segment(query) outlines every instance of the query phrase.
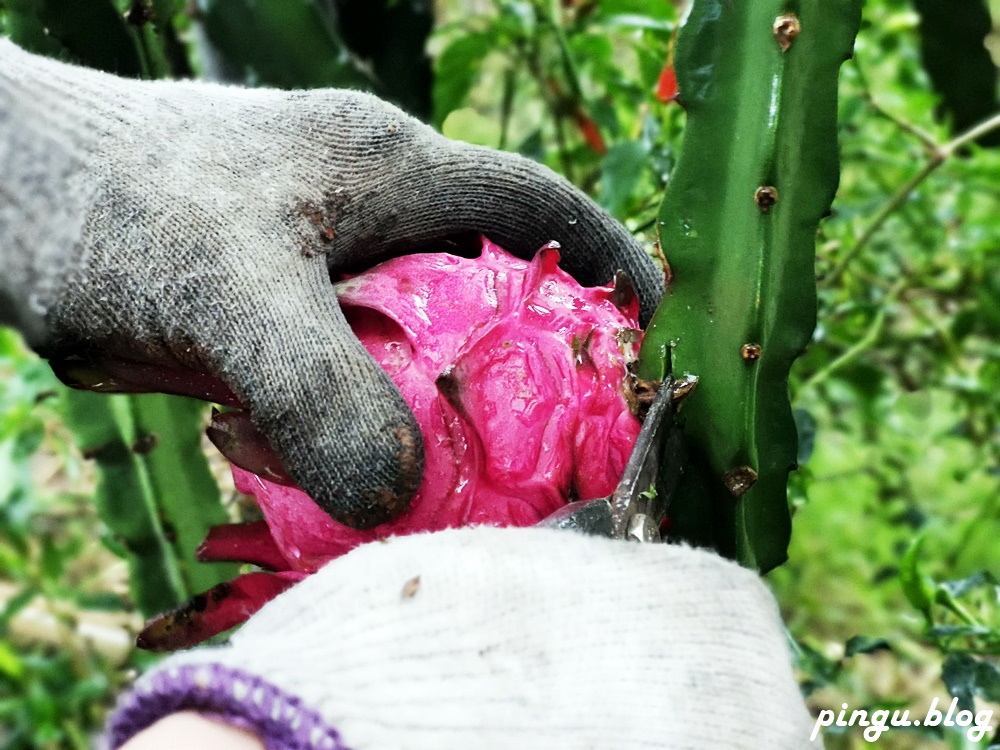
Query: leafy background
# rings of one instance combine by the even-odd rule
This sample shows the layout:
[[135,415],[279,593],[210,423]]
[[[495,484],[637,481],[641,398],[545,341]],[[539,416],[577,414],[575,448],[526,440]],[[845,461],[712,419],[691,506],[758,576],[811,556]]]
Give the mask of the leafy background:
[[[1000,721],[1000,544],[1000,128],[953,154],[945,145],[997,111],[997,63],[1000,59],[1000,0],[868,0],[854,59],[843,68],[841,110],[842,180],[834,210],[818,236],[819,327],[789,382],[800,433],[800,464],[789,491],[795,526],[789,562],[768,576],[782,607],[810,708],[908,708],[918,717],[934,697],[994,708]],[[520,152],[566,174],[652,245],[655,217],[683,131],[683,110],[655,96],[679,12],[666,0],[439,0],[170,1],[6,0],[0,3],[0,31],[41,52],[134,76],[196,75],[271,86],[361,85],[394,100],[452,137]],[[191,545],[207,523],[247,513],[218,460],[196,441],[205,412],[161,397],[109,397],[68,393],[12,331],[0,331],[0,743],[4,747],[87,748],[117,690],[151,659],[128,645],[143,614],[179,600],[228,572],[191,565]],[[878,744],[888,748],[976,747],[962,733],[910,728],[887,731]],[[856,727],[827,732],[828,748],[867,747]],[[189,476],[181,488],[161,477]]]

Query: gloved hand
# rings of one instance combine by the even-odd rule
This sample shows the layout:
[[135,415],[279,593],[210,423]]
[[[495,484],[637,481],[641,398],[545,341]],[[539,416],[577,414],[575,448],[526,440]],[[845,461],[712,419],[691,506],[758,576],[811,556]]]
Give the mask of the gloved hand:
[[330,271],[357,270],[435,239],[467,230],[482,231],[511,251],[528,258],[549,239],[562,242],[564,267],[586,284],[605,283],[619,267],[630,273],[641,299],[646,322],[662,291],[662,275],[626,231],[580,192],[548,170],[520,157],[449,141],[399,110],[367,94],[345,91],[286,92],[177,82],[139,83],[39,58],[0,40],[0,322],[14,322],[38,351],[52,357],[83,350],[218,376],[250,411],[298,484],[336,519],[359,528],[380,523],[403,509],[419,483],[422,456],[419,430],[397,389],[351,334],[330,288]]
[[115,748],[164,716],[190,708],[255,731],[269,748],[350,748],[354,750],[467,750],[633,748],[782,750],[823,746],[809,741],[812,726],[796,685],[775,602],[756,575],[707,551],[660,544],[635,544],[547,529],[500,529],[482,527],[395,538],[357,548],[269,603],[223,647],[197,649],[170,657],[139,680],[133,692],[122,698],[108,726],[109,748]]

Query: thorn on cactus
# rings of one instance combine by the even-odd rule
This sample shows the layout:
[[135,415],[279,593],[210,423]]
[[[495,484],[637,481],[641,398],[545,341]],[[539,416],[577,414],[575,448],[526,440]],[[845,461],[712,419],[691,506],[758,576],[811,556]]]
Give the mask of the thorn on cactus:
[[779,16],[775,21],[773,28],[775,38],[780,48],[783,52],[787,52],[791,47],[795,39],[801,32],[801,24],[798,17],[794,14],[790,13]]
[[749,490],[757,480],[757,473],[751,466],[739,466],[726,473],[722,479],[723,483],[728,491],[736,498],[739,498]]
[[673,400],[679,402],[678,410],[683,403],[695,390],[699,382],[699,377],[691,375],[686,375],[675,381],[674,389]]
[[778,191],[772,186],[762,186],[756,190],[754,197],[755,203],[762,213],[768,213],[773,206],[778,202]]

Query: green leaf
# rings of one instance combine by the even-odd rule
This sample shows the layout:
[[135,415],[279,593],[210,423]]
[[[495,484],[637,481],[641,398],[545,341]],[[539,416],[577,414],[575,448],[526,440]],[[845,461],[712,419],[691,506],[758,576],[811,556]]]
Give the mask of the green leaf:
[[501,138],[501,131],[500,126],[495,119],[486,116],[471,108],[461,108],[452,111],[445,119],[441,126],[441,133],[449,138],[492,148],[497,148]]
[[964,653],[954,653],[947,656],[942,669],[942,679],[949,693],[958,700],[959,709],[975,711],[974,700],[977,689],[977,682],[976,678],[978,663],[972,656]]
[[33,52],[75,61],[94,68],[128,77],[139,77],[145,74],[143,61],[123,18],[111,0],[8,0],[8,30],[13,40]]
[[29,604],[39,593],[37,589],[30,586],[21,590],[7,601],[0,613],[0,631],[6,630],[11,620]]
[[313,0],[204,0],[199,18],[211,44],[248,83],[254,85],[268,85],[284,88],[349,87],[372,88],[372,82],[353,62],[346,47],[327,16]]
[[659,0],[601,0],[597,11],[600,17],[604,18],[622,16],[628,16],[645,19],[672,20],[677,16],[673,4]]
[[939,585],[946,589],[953,597],[958,598],[975,589],[993,587],[1000,585],[1000,582],[995,575],[988,571],[981,571],[965,578],[952,581],[939,582]]
[[461,36],[447,46],[438,58],[435,67],[435,79],[433,89],[433,124],[440,129],[446,117],[453,111],[462,107],[468,94],[478,77],[483,60],[490,51],[495,40],[492,32],[486,31]]
[[607,211],[618,218],[624,218],[622,213],[632,192],[643,173],[650,151],[648,144],[638,141],[628,141],[614,144],[608,151],[602,165],[600,189],[598,201]]
[[19,681],[24,677],[25,669],[23,662],[15,651],[4,641],[0,640],[0,673],[9,679]]
[[529,134],[516,148],[517,153],[538,162],[544,162],[545,150],[541,130],[537,129]]
[[1000,703],[1000,666],[994,663],[981,660],[977,662],[976,675],[976,686],[978,694],[985,700],[992,703]]
[[642,15],[628,14],[615,15],[605,16],[601,19],[606,26],[668,32],[673,30],[676,26],[674,19],[657,19]]
[[426,51],[427,39],[434,25],[433,4],[422,0],[403,2],[399,0],[335,0],[337,28],[341,37],[353,54],[372,70],[379,94],[397,104],[424,122],[431,117],[432,97],[432,77],[431,63]]
[[845,657],[851,657],[858,654],[868,654],[880,651],[892,651],[891,644],[884,638],[876,638],[865,636],[854,636],[847,641],[845,645]]
[[924,537],[919,535],[911,543],[901,559],[899,569],[899,579],[904,594],[912,606],[929,618],[929,613],[935,597],[935,581],[923,571],[919,557]]
[[8,0],[8,7],[6,19],[6,32],[12,40],[28,51],[56,58],[70,59],[70,55],[58,39],[46,32],[46,26],[39,16],[42,0]]
[[835,682],[843,671],[843,661],[830,659],[820,652],[803,642],[789,638],[796,667],[807,675],[808,679],[803,688],[803,693],[808,696],[811,692]]
[[814,451],[817,425],[815,420],[807,410],[797,407],[793,412],[798,442],[796,461],[798,467],[804,466],[808,461]]

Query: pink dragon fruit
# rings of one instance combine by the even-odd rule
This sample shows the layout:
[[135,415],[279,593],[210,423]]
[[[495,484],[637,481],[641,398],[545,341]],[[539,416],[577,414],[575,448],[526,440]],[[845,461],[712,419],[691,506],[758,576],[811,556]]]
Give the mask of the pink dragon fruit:
[[[603,497],[613,492],[640,429],[639,422],[630,409],[632,384],[628,369],[638,343],[638,302],[630,287],[583,288],[559,267],[556,245],[545,246],[530,263],[514,257],[484,238],[480,258],[469,259],[438,253],[399,257],[335,285],[343,311],[357,336],[401,390],[424,435],[425,461],[423,480],[408,510],[393,520],[367,531],[339,525],[288,479],[274,462],[246,462],[241,439],[228,441],[230,457],[237,489],[256,498],[266,521],[213,528],[199,552],[202,561],[233,560],[254,563],[274,573],[249,573],[211,590],[183,608],[153,620],[140,637],[141,646],[160,649],[190,645],[245,620],[270,598],[331,560],[361,544],[388,536],[474,524],[524,526],[534,524],[571,500]],[[233,434],[253,432],[239,428],[241,413],[235,412]]]

